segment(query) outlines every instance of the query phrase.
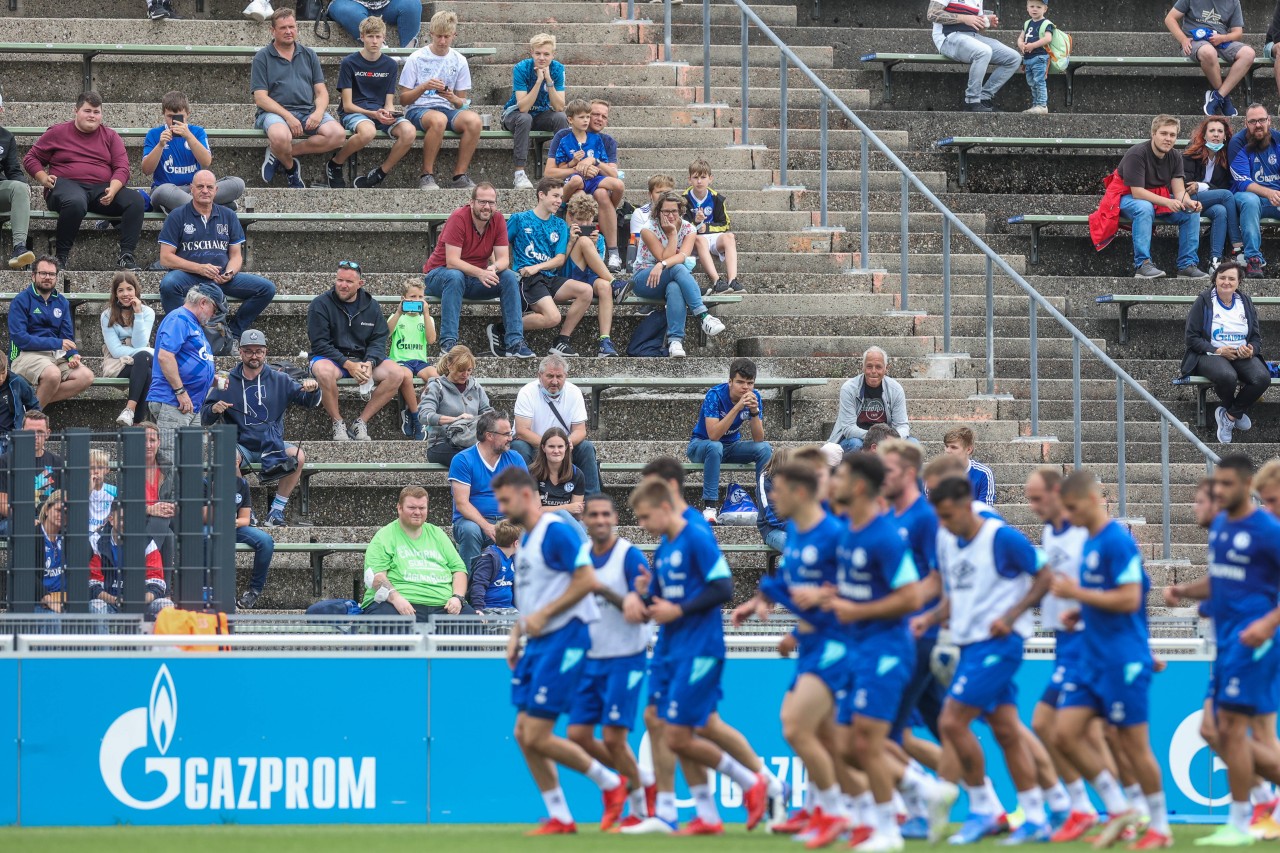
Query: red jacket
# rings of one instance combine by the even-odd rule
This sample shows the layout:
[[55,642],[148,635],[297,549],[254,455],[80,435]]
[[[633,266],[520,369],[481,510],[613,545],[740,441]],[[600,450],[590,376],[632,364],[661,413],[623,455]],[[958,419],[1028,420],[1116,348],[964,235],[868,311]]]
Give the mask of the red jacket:
[[[1096,251],[1101,251],[1107,247],[1114,238],[1120,227],[1120,198],[1131,193],[1130,187],[1124,184],[1116,170],[1103,179],[1105,191],[1098,207],[1089,217],[1089,231]],[[1166,187],[1148,188],[1153,194],[1168,198],[1171,194]],[[1156,215],[1168,212],[1167,208],[1156,206]]]

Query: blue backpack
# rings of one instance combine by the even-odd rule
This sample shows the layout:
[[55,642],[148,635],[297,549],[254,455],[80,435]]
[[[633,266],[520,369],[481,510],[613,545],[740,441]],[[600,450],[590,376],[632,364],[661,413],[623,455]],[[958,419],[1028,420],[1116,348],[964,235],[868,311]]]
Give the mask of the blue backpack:
[[640,321],[631,337],[626,350],[627,357],[663,357],[667,355],[665,344],[666,321],[665,310],[655,310]]

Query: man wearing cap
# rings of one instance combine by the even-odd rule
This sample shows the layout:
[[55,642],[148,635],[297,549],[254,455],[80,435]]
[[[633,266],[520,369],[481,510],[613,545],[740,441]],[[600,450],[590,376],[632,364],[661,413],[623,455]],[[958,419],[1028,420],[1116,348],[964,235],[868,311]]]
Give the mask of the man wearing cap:
[[160,434],[159,462],[165,466],[173,463],[174,429],[196,425],[199,411],[214,379],[215,366],[202,325],[209,322],[218,306],[221,292],[213,283],[205,282],[192,287],[188,292],[183,305],[165,315],[157,331],[153,374],[147,397],[150,412]]
[[267,342],[261,330],[249,329],[242,334],[239,342],[241,363],[230,371],[225,388],[212,389],[201,408],[201,422],[205,427],[221,421],[237,427],[237,441],[242,458],[247,462],[261,464],[260,483],[277,481],[277,490],[265,523],[266,527],[286,527],[285,510],[291,495],[301,479],[305,456],[299,447],[284,440],[284,416],[290,404],[306,408],[320,407],[322,396],[318,382],[311,378],[300,381],[266,364]]
[[[8,263],[9,269],[21,269],[33,263],[37,257],[27,246],[28,231],[30,216],[30,186],[22,169],[15,136],[8,130],[0,126],[0,211],[9,213],[13,242],[13,251]],[[4,114],[3,99],[0,96],[0,115]]]
[[169,313],[180,307],[187,292],[196,284],[211,283],[223,295],[243,300],[241,307],[227,323],[231,334],[237,340],[271,302],[276,292],[276,286],[268,279],[242,271],[245,234],[234,211],[213,201],[217,188],[217,179],[212,171],[202,169],[194,175],[191,186],[192,201],[173,210],[166,218],[158,239],[160,247],[160,264],[169,270],[161,280],[160,294],[164,312]]

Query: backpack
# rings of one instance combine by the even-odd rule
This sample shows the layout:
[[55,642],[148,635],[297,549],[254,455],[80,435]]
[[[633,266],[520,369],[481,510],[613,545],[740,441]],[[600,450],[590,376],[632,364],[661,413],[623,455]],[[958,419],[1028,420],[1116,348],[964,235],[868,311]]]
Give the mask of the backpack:
[[728,526],[750,526],[755,525],[758,517],[758,509],[749,492],[737,483],[731,483],[728,487],[725,499],[717,518],[721,524]]
[[277,371],[285,374],[296,381],[300,383],[313,377],[308,367],[301,366],[295,363],[281,362],[271,362],[267,365]]
[[667,354],[665,346],[666,318],[665,311],[656,310],[640,320],[631,337],[626,350],[627,357],[665,357]]
[[[169,635],[191,635],[230,634],[226,613],[203,612],[184,610],[174,607],[164,608],[157,616],[153,633]],[[199,646],[180,647],[185,651],[198,652],[211,652],[225,649],[225,647]]]
[[1072,50],[1073,40],[1070,34],[1060,29],[1054,24],[1054,30],[1047,48],[1050,60],[1049,66],[1050,70],[1061,73],[1066,71],[1069,65],[1069,61]]
[[232,345],[233,339],[227,319],[227,304],[224,296],[216,301],[215,311],[208,323],[203,324],[203,330],[209,345],[209,353],[215,356],[228,356],[232,354]]
[[363,609],[359,603],[351,599],[325,599],[311,605],[305,610],[306,615],[322,615],[355,616],[362,615]]

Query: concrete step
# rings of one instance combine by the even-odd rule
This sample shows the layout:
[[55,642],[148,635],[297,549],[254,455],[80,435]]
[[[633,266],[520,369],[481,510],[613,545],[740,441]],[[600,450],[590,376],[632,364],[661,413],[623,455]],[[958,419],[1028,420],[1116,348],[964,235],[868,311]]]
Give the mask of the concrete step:
[[[746,356],[797,357],[859,357],[872,343],[883,346],[892,357],[922,357],[942,354],[942,339],[934,334],[883,341],[853,336],[796,336],[770,335],[743,337],[738,340],[739,353]],[[1046,338],[1038,342],[1041,358],[1070,358],[1071,345],[1066,339]],[[985,351],[985,339],[959,336],[954,336],[952,342],[953,352],[978,353]],[[1025,339],[1011,339],[1000,342],[1000,350],[1005,357],[1026,357],[1030,347]]]
[[[503,2],[477,2],[473,0],[464,0],[450,7],[455,8],[460,19],[472,23],[503,23],[522,21],[555,25],[585,23],[612,23],[626,15],[626,3],[547,2],[538,4],[532,15],[526,4]],[[780,5],[762,7],[759,17],[771,26],[794,26],[796,19],[795,7]],[[672,20],[685,24],[701,24],[703,20],[703,7],[699,4],[672,6]],[[737,6],[730,4],[713,4],[710,8],[712,24],[737,24],[741,16]],[[646,4],[636,10],[636,16],[648,18],[660,27],[663,15],[662,4]]]
[[[17,9],[12,11],[6,6],[0,6],[0,18],[33,18],[66,16],[93,17],[100,11],[103,18],[142,19],[137,10],[126,4],[103,7],[84,0],[16,0]],[[204,0],[203,9],[197,10],[197,4],[191,0],[177,0],[173,6],[183,17],[227,21],[244,21],[242,11],[244,4],[237,5],[238,0]],[[427,21],[438,7],[434,2],[423,2],[424,35]],[[782,6],[784,15],[789,13],[788,4],[775,0],[765,0],[754,5],[765,7]],[[346,32],[334,24],[332,28],[332,39],[343,44],[347,38]],[[653,16],[651,9],[642,2],[636,4],[637,17]],[[592,1],[571,4],[575,6],[617,5],[625,15],[626,4],[602,4]],[[299,21],[300,29],[311,31],[312,21]],[[389,30],[394,31],[395,27],[389,24]],[[567,8],[571,3],[563,3]]]

